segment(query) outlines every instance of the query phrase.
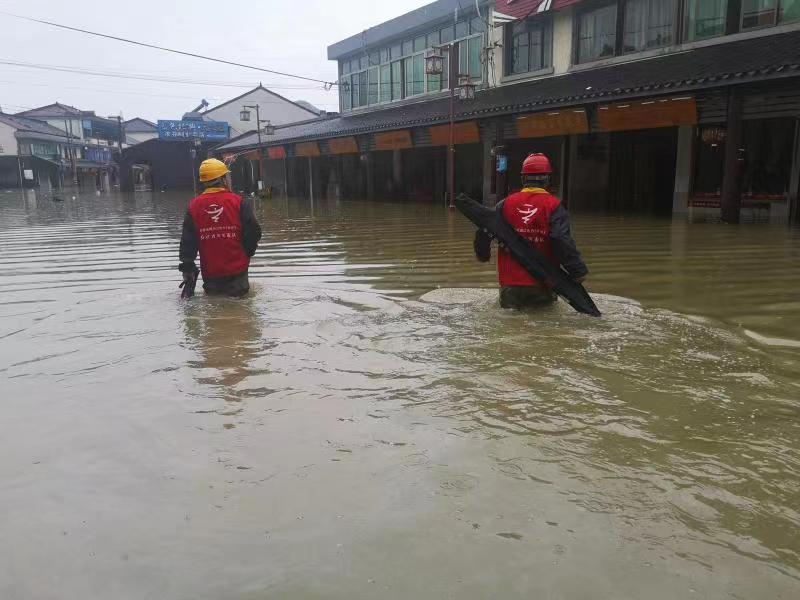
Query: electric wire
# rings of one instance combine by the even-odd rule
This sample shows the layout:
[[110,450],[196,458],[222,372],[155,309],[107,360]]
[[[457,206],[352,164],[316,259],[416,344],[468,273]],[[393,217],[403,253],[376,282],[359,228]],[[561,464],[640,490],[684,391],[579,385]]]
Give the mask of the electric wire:
[[0,10],[0,14],[27,21],[75,32],[125,43],[172,53],[199,59],[278,75],[323,84],[328,90],[339,83],[310,77],[245,64],[207,56],[195,53],[165,47],[111,35],[101,33],[44,20],[11,13]]

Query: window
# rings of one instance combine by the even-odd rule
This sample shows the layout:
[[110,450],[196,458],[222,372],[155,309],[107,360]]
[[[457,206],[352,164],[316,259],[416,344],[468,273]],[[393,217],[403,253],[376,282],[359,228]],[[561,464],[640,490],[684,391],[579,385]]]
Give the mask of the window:
[[342,100],[342,110],[350,110],[352,107],[352,99],[350,85],[351,87],[351,79],[349,75],[342,78],[340,85],[340,93]]
[[380,67],[380,96],[379,100],[381,103],[391,101],[391,78],[390,65],[387,64]]
[[728,0],[688,0],[686,36],[687,40],[691,41],[709,38],[725,34],[728,8]]
[[615,4],[610,4],[581,14],[578,19],[578,36],[577,63],[586,62],[614,55],[616,44],[616,18],[617,8]]
[[375,67],[368,70],[368,103],[371,105],[377,104],[379,100],[379,67]]
[[471,80],[482,80],[482,62],[481,58],[482,42],[482,37],[474,37],[469,39],[468,49],[469,53],[469,76]]
[[437,31],[431,33],[427,35],[427,41],[426,48],[432,48],[436,47],[440,45],[440,33],[437,29]]
[[455,39],[458,39],[466,37],[470,35],[469,26],[469,21],[461,21],[455,24]]
[[777,17],[777,0],[742,0],[742,11],[741,30],[746,30],[775,25]]
[[472,34],[481,33],[485,32],[486,26],[483,20],[479,17],[475,17],[471,20],[470,27]]
[[539,70],[551,66],[551,47],[550,21],[537,21],[525,21],[507,25],[506,34],[507,43],[506,68],[506,74],[519,74]]
[[356,108],[360,105],[359,102],[359,77],[358,73],[351,75],[351,80],[350,84],[351,96],[352,100],[351,103],[352,108]]
[[367,55],[360,57],[359,62],[359,70],[363,70],[367,69],[369,65],[369,60]]
[[414,39],[413,44],[413,52],[419,52],[425,50],[426,44],[426,36],[419,36]]
[[398,44],[391,47],[390,52],[390,60],[396,60],[402,57],[402,45]]
[[454,31],[453,26],[448,26],[440,30],[440,41],[442,44],[450,42],[454,40]]
[[424,75],[424,54],[418,54],[413,57],[413,95],[423,94],[425,91],[424,84],[425,86]]
[[380,63],[380,53],[378,52],[374,52],[369,55],[369,65],[372,66],[378,66]]
[[402,56],[407,56],[411,55],[413,51],[413,47],[412,43],[409,39],[408,41],[404,41],[402,44]]
[[781,0],[778,17],[779,23],[790,22],[800,20],[800,0]]
[[413,58],[410,57],[403,60],[404,84],[404,97],[408,97],[413,95]]
[[674,42],[674,23],[676,11],[676,0],[628,0],[625,5],[624,52],[635,52],[669,45]]
[[359,106],[367,106],[368,91],[368,87],[367,72],[363,71],[358,74],[359,80]]
[[402,72],[402,65],[401,61],[396,61],[391,64],[391,100],[398,100],[402,99],[402,87],[403,83]]

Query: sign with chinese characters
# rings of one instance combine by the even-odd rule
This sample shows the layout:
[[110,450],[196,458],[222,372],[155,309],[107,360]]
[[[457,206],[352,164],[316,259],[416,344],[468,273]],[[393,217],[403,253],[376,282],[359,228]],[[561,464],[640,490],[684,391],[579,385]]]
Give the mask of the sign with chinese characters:
[[565,109],[563,110],[530,114],[517,118],[517,133],[520,138],[532,138],[589,133],[589,123],[585,109]]
[[355,137],[343,137],[328,140],[328,152],[331,154],[357,154],[359,151],[358,143]]
[[321,155],[319,145],[315,142],[307,142],[305,143],[299,143],[295,145],[295,156],[302,157],[316,157]]
[[410,130],[402,130],[385,133],[379,133],[374,135],[375,143],[375,149],[380,151],[384,150],[407,149],[412,148],[413,144]]
[[604,106],[600,106],[597,113],[599,130],[608,132],[613,131],[626,131],[667,127],[675,127],[683,125],[694,125],[698,123],[698,111],[695,98],[690,96],[673,98],[631,102]]
[[229,135],[229,127],[227,122],[194,120],[184,120],[180,121],[172,120],[158,120],[158,129],[159,139],[170,141],[185,141],[189,140],[212,141],[224,141],[228,139]]
[[[472,121],[453,124],[453,136],[454,144],[467,144],[480,142],[480,135],[477,122]],[[448,146],[450,142],[450,125],[442,125],[430,128],[431,144],[434,146]]]

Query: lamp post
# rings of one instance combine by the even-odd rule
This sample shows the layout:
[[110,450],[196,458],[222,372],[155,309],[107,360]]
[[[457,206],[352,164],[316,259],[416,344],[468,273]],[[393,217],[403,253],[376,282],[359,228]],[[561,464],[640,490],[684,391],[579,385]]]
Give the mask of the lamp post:
[[268,136],[275,135],[275,127],[271,124],[270,120],[260,120],[260,105],[256,104],[254,105],[244,105],[240,114],[241,121],[249,122],[251,119],[251,113],[250,109],[254,109],[256,113],[258,144],[259,174],[259,181],[257,185],[260,194],[264,188],[264,164],[262,144],[262,124],[264,124],[263,130],[264,134]]
[[471,82],[469,75],[459,75],[459,60],[458,47],[452,43],[445,46],[435,47],[432,53],[426,57],[426,75],[442,75],[444,71],[444,57],[442,53],[446,51],[448,58],[448,83],[450,92],[449,99],[449,137],[448,160],[448,186],[449,206],[451,210],[455,209],[454,199],[455,195],[455,146],[454,123],[455,98],[457,93],[460,100],[465,101],[474,100],[475,96],[476,85]]

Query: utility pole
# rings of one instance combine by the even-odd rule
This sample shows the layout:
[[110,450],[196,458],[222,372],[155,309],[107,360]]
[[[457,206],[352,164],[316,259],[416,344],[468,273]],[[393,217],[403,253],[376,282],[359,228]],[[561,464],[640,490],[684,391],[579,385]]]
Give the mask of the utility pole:
[[459,74],[459,59],[456,45],[451,43],[448,50],[449,84],[450,91],[449,98],[449,136],[448,159],[448,184],[449,206],[451,210],[455,209],[454,199],[455,189],[455,149],[454,126],[454,114],[455,92],[457,81]]

